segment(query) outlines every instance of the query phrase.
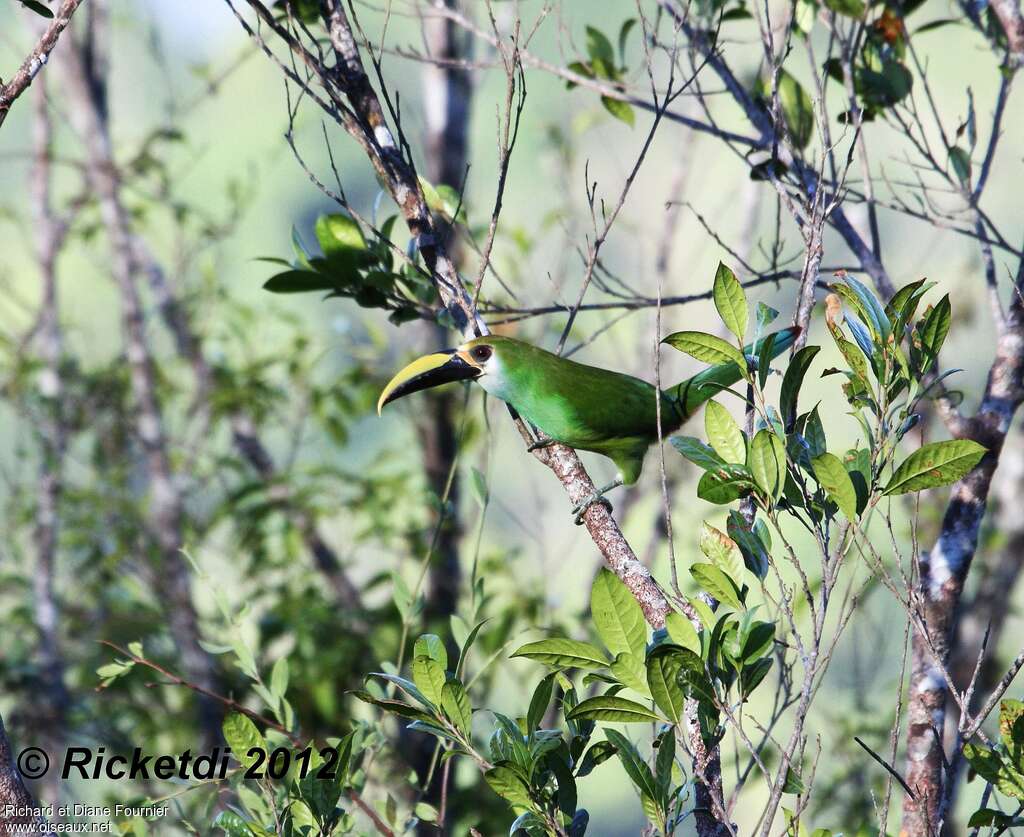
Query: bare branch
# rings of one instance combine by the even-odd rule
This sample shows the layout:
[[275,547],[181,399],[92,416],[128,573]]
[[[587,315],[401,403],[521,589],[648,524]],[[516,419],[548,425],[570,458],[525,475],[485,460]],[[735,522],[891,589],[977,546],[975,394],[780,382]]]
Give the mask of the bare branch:
[[19,69],[6,84],[0,83],[0,126],[4,122],[15,100],[31,85],[34,78],[45,66],[61,34],[71,21],[71,17],[83,0],[64,0]]

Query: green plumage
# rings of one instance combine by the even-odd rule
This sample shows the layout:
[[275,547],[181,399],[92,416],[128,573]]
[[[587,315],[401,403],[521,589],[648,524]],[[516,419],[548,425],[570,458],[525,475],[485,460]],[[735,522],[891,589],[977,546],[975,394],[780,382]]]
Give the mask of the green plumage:
[[[520,415],[552,439],[573,448],[599,453],[613,460],[625,484],[635,484],[641,472],[646,451],[658,438],[655,387],[636,377],[575,362],[512,338],[491,335],[470,341],[463,348],[471,353],[476,346],[487,345],[494,351],[477,382],[490,393],[510,404]],[[720,391],[742,379],[739,368],[731,363],[713,367],[661,393],[661,435],[672,433],[704,403]],[[786,349],[795,335],[782,331],[773,346],[773,358]],[[747,352],[756,355],[758,347],[749,347]]]

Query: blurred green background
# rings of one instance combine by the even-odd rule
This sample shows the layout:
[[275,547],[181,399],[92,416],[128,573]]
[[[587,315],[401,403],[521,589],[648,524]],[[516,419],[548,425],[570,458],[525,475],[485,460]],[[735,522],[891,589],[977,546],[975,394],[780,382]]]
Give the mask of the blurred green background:
[[[306,343],[305,387],[350,387],[354,400],[328,422],[308,420],[306,395],[291,390],[292,370],[267,366],[266,380],[277,393],[265,438],[301,481],[318,469],[375,477],[376,497],[347,492],[343,480],[311,485],[323,532],[375,607],[389,608],[391,585],[377,574],[396,571],[412,584],[434,505],[422,475],[414,420],[426,407],[413,397],[376,417],[372,394],[405,360],[432,347],[419,323],[396,328],[382,312],[360,309],[347,300],[272,296],[260,288],[274,269],[256,256],[291,257],[292,228],[313,248],[313,221],[333,206],[308,179],[285,143],[286,103],[282,74],[246,40],[226,4],[111,2],[110,109],[115,148],[122,159],[160,128],[173,127],[182,138],[154,146],[174,201],[187,208],[190,220],[180,225],[151,179],[128,191],[140,227],[175,284],[196,302],[195,321],[214,359],[291,358],[298,334]],[[594,96],[537,70],[526,71],[526,105],[505,196],[494,261],[521,301],[534,305],[573,302],[584,272],[578,251],[592,233],[585,197],[587,175],[603,201],[613,204],[644,140],[651,116],[639,112],[633,129],[607,115]],[[470,393],[460,460],[463,566],[472,560],[479,512],[470,487],[473,467],[486,477],[490,501],[479,538],[494,611],[528,600],[533,619],[516,622],[512,635],[525,642],[530,628],[576,623],[601,556],[573,524],[564,495],[549,473],[526,455],[502,406],[491,401],[485,425],[479,389]],[[269,663],[284,653],[308,670],[293,688],[311,691],[296,704],[317,703],[317,727],[329,723],[331,696],[312,696],[325,667],[351,666],[331,674],[337,684],[375,668],[375,660],[331,654],[330,644],[346,630],[328,598],[310,603],[320,582],[306,557],[283,560],[270,536],[253,556],[239,527],[212,521],[210,505],[231,496],[213,482],[187,501],[208,522],[187,545],[203,576],[195,585],[199,612],[216,635],[215,589],[242,613],[240,627]],[[656,295],[655,260],[673,177],[683,177],[682,197],[726,243],[760,265],[778,212],[770,186],[750,180],[745,162],[714,139],[666,122],[660,129],[602,255],[602,265],[644,295]],[[102,638],[123,644],[159,632],[148,605],[128,619],[136,603],[152,599],[121,567],[131,556],[110,550],[103,575],[95,574],[96,552],[74,540],[96,538],[103,525],[74,519],[60,556],[56,592],[68,614],[67,677],[78,699],[69,737],[100,740],[112,733],[153,749],[174,747],[190,736],[182,725],[146,725],[125,707],[153,697],[134,686],[91,695]],[[810,731],[824,749],[819,772],[838,789],[822,822],[842,830],[844,793],[864,801],[864,783],[883,779],[850,741],[855,733],[879,745],[887,738],[899,673],[903,617],[884,591],[874,590],[839,647]],[[883,209],[880,217],[886,264],[898,286],[926,276],[951,294],[956,320],[945,352],[969,407],[977,401],[994,346],[977,247],[968,239]],[[16,499],[35,479],[31,421],[17,393],[0,404],[0,498],[12,528],[0,556],[0,711],[18,719],[33,658],[24,582],[33,572],[26,506]],[[0,132],[0,314],[12,377],[18,340],[35,317],[40,291],[26,206],[31,108],[23,99]],[[82,369],[116,365],[123,348],[105,241],[89,231],[89,209],[58,266],[68,352]],[[970,89],[981,125],[987,125],[999,76],[987,46],[966,27],[948,26],[923,35],[929,79],[948,125],[964,119]],[[325,130],[348,198],[368,217],[392,214],[360,149],[307,103],[295,123],[295,142],[312,170],[331,182]],[[582,313],[569,345],[597,336],[575,359],[652,378],[656,312],[646,308],[619,319],[620,311]],[[496,111],[504,95],[504,76],[494,69],[476,72],[465,201],[471,227],[487,223],[494,195]],[[615,33],[633,5],[566,0],[540,26],[529,50],[561,66],[579,54],[586,24]],[[674,236],[664,295],[707,292],[718,261],[731,258],[685,208]],[[1010,110],[986,207],[1012,242],[1023,238],[1024,218],[1018,210],[1024,110]],[[660,499],[654,454],[638,487],[617,493],[624,531],[639,555],[651,550],[655,575],[667,578],[667,549],[656,529]],[[641,816],[634,795],[617,770],[605,768],[581,784],[581,805],[590,808],[595,835],[635,833]],[[675,549],[683,565],[693,555],[700,520],[722,521],[724,511],[694,499],[694,470],[666,447],[667,468],[673,479]],[[382,71],[401,97],[403,126],[417,156],[424,125],[420,64],[387,54]],[[82,151],[61,105],[59,77],[50,86],[57,136],[56,191],[66,201],[82,186],[73,161]],[[873,161],[895,185],[914,176],[900,133],[882,120],[865,126]],[[168,424],[187,439],[186,376],[161,327],[150,327],[169,380]],[[85,429],[67,453],[68,484],[102,494],[107,474]],[[0,6],[0,63],[8,75],[31,41],[25,13],[9,1]],[[521,715],[529,695],[520,688],[534,664],[517,660],[501,668],[488,706]],[[723,52],[752,84],[761,54],[754,22],[732,27]],[[844,416],[834,379],[825,378],[811,390],[838,434],[852,441],[857,427]],[[712,327],[711,302],[664,308],[662,331]],[[566,320],[560,313],[515,323],[508,332],[551,348]],[[796,283],[785,281],[750,294],[791,317]],[[419,21],[398,16],[388,24],[390,44],[420,46]],[[674,382],[699,369],[680,353],[662,355],[662,381]],[[942,497],[921,504],[922,542],[936,527]],[[843,244],[830,232],[825,245],[825,266],[851,263]],[[802,241],[783,210],[784,255],[800,256]],[[197,246],[198,227],[236,214],[229,228]],[[125,791],[76,782],[69,792],[90,800]],[[744,131],[740,115],[718,96],[713,104],[724,125]],[[929,0],[916,23],[951,16],[952,5]],[[610,463],[582,454],[598,483],[612,476]],[[1016,610],[1002,635],[1006,653],[1023,629]],[[10,724],[28,744],[33,732],[30,714]],[[634,40],[626,60],[641,83],[639,46]],[[847,213],[860,229],[867,225],[863,207],[850,205]],[[380,14],[362,10],[369,32],[380,32]],[[169,708],[181,713],[184,696],[165,689]],[[516,5],[528,20],[542,9],[535,0]],[[111,620],[105,596],[121,598],[121,614]],[[394,625],[382,627],[381,649],[394,643]],[[208,446],[229,448],[222,427]],[[468,785],[474,770],[465,764],[459,779]],[[678,108],[697,110],[685,95]]]

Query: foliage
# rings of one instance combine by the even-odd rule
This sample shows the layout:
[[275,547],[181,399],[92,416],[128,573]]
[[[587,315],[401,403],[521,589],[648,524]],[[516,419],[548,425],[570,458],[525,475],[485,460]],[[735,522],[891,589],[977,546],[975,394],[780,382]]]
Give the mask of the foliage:
[[1015,827],[1024,826],[1024,819],[1019,815],[1024,808],[1024,701],[1005,699],[1000,703],[999,722],[999,740],[993,748],[970,742],[964,745],[963,754],[970,765],[972,773],[989,783],[1001,794],[1015,800],[1017,808],[1016,813],[1008,814],[995,808],[981,807],[972,814],[968,822],[969,827],[991,827],[995,836],[1004,833]]
[[[449,324],[416,239],[378,196],[328,213],[312,207],[314,247],[303,225],[292,229],[292,253],[261,259],[276,271],[263,284],[278,302],[250,304],[221,281],[219,255],[251,198],[251,187],[227,184],[223,218],[178,193],[196,141],[178,124],[114,132],[138,283],[174,484],[184,497],[179,530],[188,550],[199,648],[214,663],[221,734],[236,756],[227,781],[178,785],[166,798],[184,829],[233,835],[382,833],[465,832],[576,835],[597,831],[579,800],[597,788],[627,787],[651,834],[689,833],[699,813],[694,747],[721,748],[730,811],[777,786],[788,837],[831,837],[809,820],[840,822],[846,834],[867,834],[883,773],[854,747],[829,749],[822,763],[780,734],[818,693],[845,620],[901,558],[873,545],[900,538],[916,496],[963,479],[988,453],[966,438],[917,444],[931,397],[958,398],[938,360],[954,320],[949,294],[926,306],[930,282],[911,282],[886,301],[841,271],[824,303],[829,346],[807,345],[773,369],[774,309],[751,304],[736,272],[720,263],[709,290],[723,328],[675,331],[663,342],[703,364],[734,364],[743,380],[707,401],[691,435],[671,436],[670,447],[696,467],[700,482],[671,486],[690,514],[694,495],[713,506],[677,527],[665,625],[652,629],[627,586],[606,568],[594,576],[586,617],[566,616],[542,581],[523,579],[514,560],[533,546],[485,523],[492,503],[502,502],[502,520],[537,533],[488,469],[487,422],[461,411],[445,492],[419,463],[407,428],[365,422],[389,346],[380,329],[422,319]],[[70,305],[59,312],[71,335],[55,362],[28,334],[5,334],[0,349],[7,407],[17,421],[4,462],[9,533],[0,580],[7,619],[0,692],[18,706],[5,720],[16,733],[55,727],[40,695],[53,673],[41,659],[45,578],[34,566],[47,476],[58,475],[60,641],[71,699],[60,708],[69,739],[84,733],[108,747],[184,750],[208,733],[181,669],[187,656],[168,629],[176,612],[152,521],[151,452],[123,343],[106,354],[81,351],[94,332],[117,335],[116,319],[85,322]],[[777,46],[733,77],[718,71],[763,13],[744,0],[698,0],[675,22],[668,3],[624,21],[593,13],[554,62],[528,65],[563,80],[575,99],[633,128],[640,113],[658,111],[662,57],[718,79],[687,89],[701,108],[673,111],[667,120],[701,124],[746,156],[753,179],[772,179],[780,202],[823,196],[826,216],[872,177],[846,179],[835,162],[877,120],[913,135],[917,99],[936,109],[909,37],[962,21],[922,19],[919,0],[795,0]],[[471,256],[458,267],[482,314],[505,325],[565,309],[528,299],[532,273],[563,290],[575,238],[548,239],[551,230],[577,229],[571,188],[560,189],[559,206],[521,223],[502,207],[503,168],[491,226],[469,224],[463,189],[418,178],[422,194],[444,231],[481,258],[478,273],[509,296],[474,286]],[[1022,703],[1006,700],[995,745],[978,733],[962,750],[973,772],[1000,795],[969,823],[1001,833],[1023,824]],[[979,148],[973,93],[959,126],[921,144],[954,195],[962,191],[990,256],[1007,249],[978,202],[996,146]],[[585,168],[594,246],[584,282],[609,296],[599,308],[653,308],[654,296],[632,291],[604,242],[623,203],[606,200]],[[111,239],[94,194],[55,190],[70,227],[60,258],[90,261],[105,278]],[[560,100],[546,146],[530,149],[541,173],[553,146],[559,186],[576,176],[579,126]],[[543,36],[510,34],[499,3],[476,72],[542,49]],[[449,614],[432,610],[441,533],[455,533],[454,560],[473,567]],[[331,55],[316,0],[276,0],[276,23]],[[399,124],[413,97],[388,90],[392,67],[374,64],[368,83],[380,88],[403,160],[422,162]],[[327,350],[289,297],[304,293],[342,304]],[[832,741],[889,733],[859,710],[834,707]],[[963,9],[1001,56],[1008,53],[1005,35],[988,4]],[[778,230],[768,273],[742,264],[748,288],[791,275]],[[851,610],[825,615],[828,577],[850,579]],[[283,776],[255,778],[253,748],[286,753]],[[62,139],[50,160],[89,184],[89,173]],[[849,408],[850,421],[810,397],[818,387]],[[714,121],[732,96],[750,125]],[[149,240],[167,257],[166,277],[147,268]],[[244,449],[264,439],[275,467],[263,468]],[[843,102],[838,131],[829,124],[823,96]],[[212,96],[225,82],[208,68],[194,68]],[[28,17],[54,15],[45,2],[19,0]],[[148,834],[150,826],[138,819],[117,824],[123,834]],[[194,324],[192,342],[173,331],[176,315]],[[940,216],[941,224],[968,236],[962,215]],[[809,69],[788,58],[802,42],[812,59]],[[99,790],[106,801],[124,802],[124,787]],[[45,431],[55,418],[65,435],[56,446]],[[648,551],[664,568],[660,531]],[[935,211],[928,193],[908,215]],[[672,456],[666,484],[686,466]],[[388,62],[404,54],[380,38]],[[821,574],[807,557],[817,546],[823,557]],[[34,215],[18,236],[33,242]],[[358,48],[373,59],[372,31]],[[912,533],[933,525],[927,508]],[[48,386],[57,363],[59,398]],[[275,29],[260,24],[272,52]]]
[[281,265],[288,269],[273,276],[263,284],[265,290],[282,294],[324,292],[326,297],[348,297],[364,308],[380,308],[391,311],[390,320],[396,324],[421,317],[421,311],[431,305],[436,296],[429,281],[429,276],[415,261],[405,260],[400,267],[396,267],[396,249],[390,237],[398,216],[393,215],[385,220],[372,243],[368,242],[358,221],[345,214],[321,214],[316,220],[315,231],[322,255],[314,256],[307,252],[297,231],[292,234],[294,261],[290,263],[275,257],[263,257],[263,261]]

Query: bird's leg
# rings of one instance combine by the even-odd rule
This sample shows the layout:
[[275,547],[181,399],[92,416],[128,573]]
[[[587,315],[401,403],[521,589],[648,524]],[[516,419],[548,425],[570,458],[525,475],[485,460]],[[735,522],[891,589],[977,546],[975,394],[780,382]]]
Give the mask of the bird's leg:
[[545,448],[557,442],[554,439],[549,437],[543,437],[528,445],[527,452],[532,452],[539,449]]
[[618,477],[608,484],[595,490],[592,494],[574,507],[571,512],[575,515],[574,520],[575,525],[583,525],[583,516],[588,508],[596,504],[601,504],[611,513],[613,509],[611,502],[604,496],[605,493],[624,484],[621,477]]

